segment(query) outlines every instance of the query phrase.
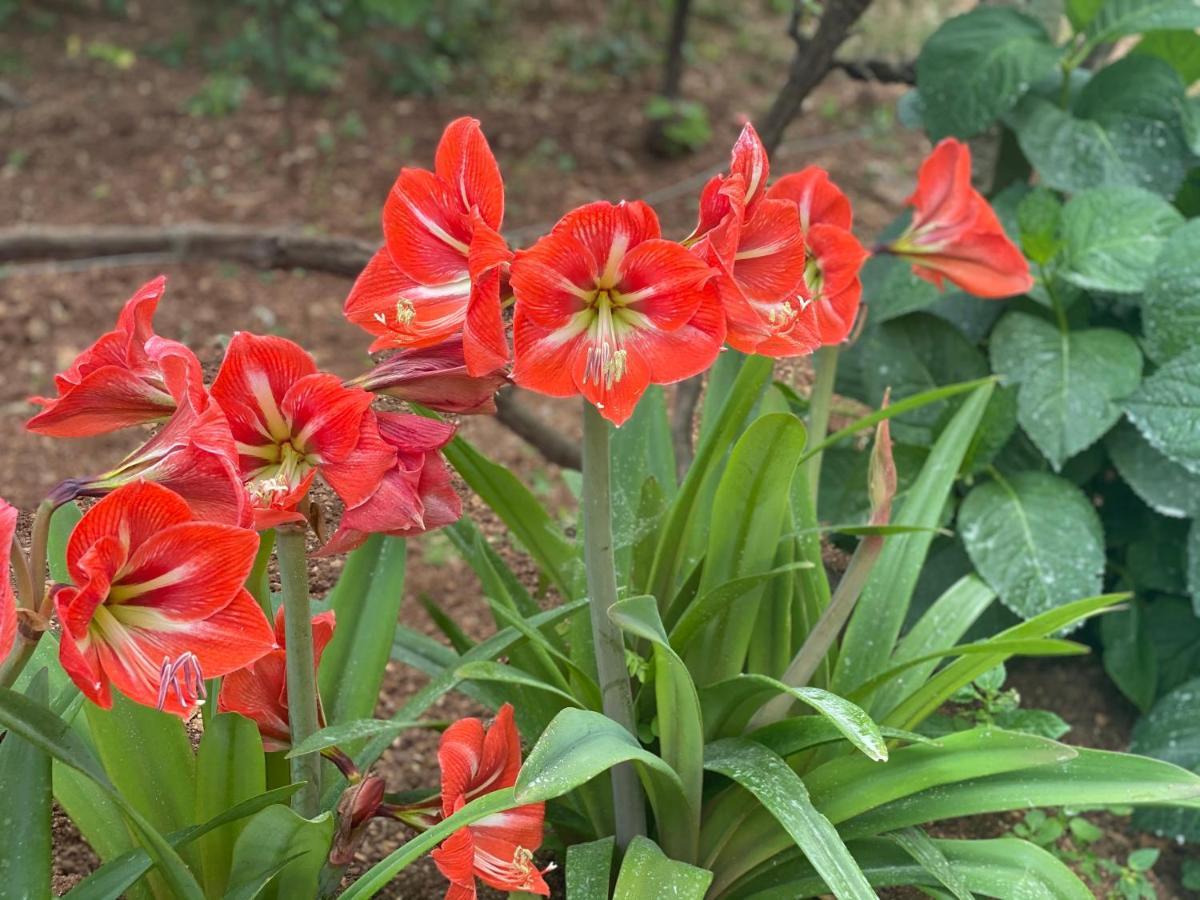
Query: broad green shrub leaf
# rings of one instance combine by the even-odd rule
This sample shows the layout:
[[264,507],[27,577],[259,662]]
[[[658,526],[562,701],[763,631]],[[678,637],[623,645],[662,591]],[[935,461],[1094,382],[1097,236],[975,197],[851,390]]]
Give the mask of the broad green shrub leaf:
[[1088,48],[1127,35],[1161,29],[1194,29],[1200,26],[1200,6],[1191,0],[1104,0],[1099,9],[1089,21],[1085,32]]
[[813,806],[804,782],[781,758],[763,746],[745,738],[733,738],[708,745],[705,752],[705,767],[731,779],[751,793],[778,822],[839,898],[874,898],[875,894],[831,822]]
[[1102,528],[1094,507],[1076,486],[1049,473],[1023,472],[1006,479],[977,485],[962,503],[958,518],[959,530],[968,553],[977,570],[1010,609],[1027,619],[1073,600],[1100,593],[1105,560]]
[[1155,592],[1179,596],[1186,593],[1186,545],[1188,522],[1151,513],[1148,521],[1136,539],[1127,546],[1125,553],[1125,574],[1132,588],[1140,594]]
[[1017,384],[1017,420],[1056,470],[1060,470],[1066,460],[1095,443],[1122,415],[1120,402],[1138,388],[1142,370],[1141,353],[1133,337],[1113,329],[1092,329],[1062,333],[1055,325],[1027,313],[1011,312],[998,323],[991,337],[992,368],[1008,381]]
[[921,310],[936,302],[942,295],[938,288],[930,282],[913,274],[912,267],[907,261],[895,256],[880,254],[869,258],[862,268],[861,275],[864,296],[870,299],[870,325],[876,326],[909,313]]
[[1170,234],[1155,262],[1146,284],[1141,304],[1143,329],[1147,354],[1157,363],[1162,364],[1195,347],[1200,339],[1200,219],[1194,219]]
[[[864,336],[861,363],[862,376],[868,404],[879,406],[886,390],[890,387],[892,404],[919,393],[959,381],[981,378],[989,373],[983,355],[959,332],[942,318],[918,313],[885,323]],[[930,445],[951,413],[963,402],[958,398],[929,404],[895,417],[891,425],[893,439],[898,442],[926,446]]]
[[1138,391],[1125,403],[1129,417],[1153,447],[1190,472],[1200,475],[1200,346],[1172,359],[1144,381]]
[[[639,835],[630,842],[624,857],[613,895],[613,900],[642,900],[654,897],[682,900],[703,900],[713,877],[710,871],[669,858],[648,838]],[[607,888],[605,884],[605,893],[598,896],[606,896]]]
[[996,118],[1012,108],[1033,83],[1050,73],[1055,67],[1061,55],[1039,21],[1007,7],[981,7],[947,21],[927,40],[917,61],[917,82],[923,102],[923,120],[930,137],[936,141],[948,135],[970,137],[986,129]]
[[1136,601],[1124,610],[1118,610],[1100,620],[1100,635],[1104,647],[1103,662],[1105,671],[1125,696],[1145,713],[1153,704],[1157,691],[1157,654],[1145,622],[1146,606],[1142,601]]
[[1066,13],[1071,24],[1077,31],[1084,29],[1094,17],[1103,4],[1105,0],[1065,0]]
[[1018,420],[1018,388],[1014,385],[1001,385],[993,392],[976,433],[965,456],[962,468],[963,474],[974,475],[987,469],[1011,439],[1017,428]]
[[1079,192],[1065,204],[1063,214],[1064,253],[1062,277],[1083,288],[1118,293],[1137,293],[1144,288],[1155,259],[1169,234],[1182,223],[1182,217],[1169,203],[1149,192],[1133,187],[1102,187]]
[[[1158,701],[1150,712],[1135,724],[1130,746],[1130,751],[1178,765],[1193,772],[1200,771],[1200,678],[1181,685]],[[1200,811],[1181,809],[1148,809],[1135,812],[1134,825],[1172,839],[1200,840]]]
[[1200,523],[1200,519],[1195,519],[1189,530],[1187,549],[1187,577],[1188,589],[1192,599],[1193,608],[1200,617]]
[[282,863],[286,863],[271,880],[270,886],[259,896],[272,900],[285,900],[312,895],[327,857],[333,836],[334,824],[332,813],[326,812],[312,820],[306,819],[282,804],[264,809],[247,822],[233,849],[229,880],[230,884],[237,885],[253,881]]
[[1045,265],[1056,255],[1061,246],[1062,204],[1055,194],[1047,188],[1039,187],[1025,196],[1018,206],[1018,232],[1021,245],[1026,254],[1033,262]]
[[1159,30],[1145,33],[1134,49],[1134,53],[1145,54],[1159,58],[1170,64],[1188,86],[1200,78],[1200,34],[1193,30]]
[[1179,518],[1192,518],[1200,516],[1200,475],[1194,474],[1156,450],[1133,425],[1123,421],[1106,436],[1105,445],[1109,455],[1121,476],[1144,502],[1162,515]]
[[[0,744],[0,786],[0,821],[5,822],[4,839],[8,850],[0,855],[0,885],[7,896],[39,900],[51,898],[51,808],[52,758],[48,752],[15,733],[9,733]],[[35,674],[26,692],[26,698],[45,708],[49,703],[48,671],[43,669]]]
[[567,849],[565,872],[567,895],[573,900],[609,900],[612,862],[616,839],[611,836],[594,841],[570,845]]
[[1134,54],[1104,68],[1085,84],[1071,110],[1064,110],[1048,98],[1030,94],[1006,119],[1016,132],[1020,146],[1046,186],[1070,192],[1100,187],[1122,185],[1142,188],[1166,198],[1172,197],[1183,182],[1192,161],[1184,84],[1170,65],[1154,57]]

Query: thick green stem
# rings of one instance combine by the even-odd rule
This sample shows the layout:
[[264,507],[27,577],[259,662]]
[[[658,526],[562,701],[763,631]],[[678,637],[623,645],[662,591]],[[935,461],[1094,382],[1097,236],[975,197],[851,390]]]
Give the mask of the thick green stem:
[[[304,527],[284,526],[277,529],[276,552],[279,565],[285,615],[285,628],[288,708],[292,746],[296,746],[318,730],[318,708]],[[321,758],[318,752],[292,758],[291,763],[292,781],[307,783],[292,797],[292,807],[301,815],[311,818],[319,814]]]
[[[609,618],[608,611],[617,599],[617,590],[611,516],[609,425],[586,399],[583,405],[583,511],[585,563],[593,641],[604,713],[637,737],[631,689],[625,655],[625,644],[620,630]],[[633,765],[626,762],[611,769],[617,844],[623,850],[634,837],[646,834],[645,798]]]
[[[17,603],[20,608],[35,611],[44,622],[52,613],[51,595],[46,590],[46,561],[50,524],[54,512],[60,504],[48,498],[40,504],[36,512],[32,530],[30,558],[27,566],[21,555],[21,549],[15,538],[11,552],[17,577]],[[28,628],[24,619],[19,619],[15,644],[0,666],[0,687],[9,688],[14,684],[34,652],[43,632]]]
[[[871,535],[864,538],[857,549],[829,604],[781,679],[786,684],[793,687],[805,686],[826,657],[852,612],[883,547],[884,537],[880,535]],[[774,698],[759,710],[749,723],[749,730],[760,728],[786,717],[794,701],[792,695],[784,694]]]
[[[813,357],[815,373],[815,378],[810,399],[810,407],[807,425],[808,432],[807,439],[808,446],[818,446],[825,440],[828,429],[830,410],[838,362],[839,350],[837,344],[820,348]],[[809,487],[814,511],[818,508],[818,499],[822,458],[822,453],[815,453],[806,462]]]

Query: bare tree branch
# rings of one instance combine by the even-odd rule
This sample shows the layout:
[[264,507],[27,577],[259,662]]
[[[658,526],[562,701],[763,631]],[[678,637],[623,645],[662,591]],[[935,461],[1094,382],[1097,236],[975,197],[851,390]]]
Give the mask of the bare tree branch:
[[876,59],[848,60],[834,60],[833,67],[839,69],[854,80],[890,84],[899,84],[916,85],[915,61],[911,60],[899,62]]
[[800,0],[796,1],[789,25],[788,33],[796,44],[796,51],[786,82],[777,95],[759,131],[761,137],[769,153],[777,148],[788,126],[799,113],[804,100],[823,79],[833,66],[836,52],[848,36],[851,28],[870,5],[871,0],[827,0],[816,31],[811,40],[804,38],[801,27],[805,4]]
[[[373,244],[348,237],[307,235],[293,230],[201,223],[172,226],[28,226],[0,229],[0,263],[32,263],[48,261],[102,259],[110,263],[123,258],[161,262],[230,261],[261,269],[304,269],[347,277],[356,277],[377,249]],[[497,396],[498,420],[532,446],[548,461],[564,467],[580,469],[580,449],[509,395],[511,389]]]

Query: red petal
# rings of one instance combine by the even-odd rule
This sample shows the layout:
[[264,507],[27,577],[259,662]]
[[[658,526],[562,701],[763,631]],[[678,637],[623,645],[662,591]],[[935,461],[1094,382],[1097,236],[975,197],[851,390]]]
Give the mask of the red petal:
[[163,528],[135,549],[111,589],[111,598],[126,608],[139,608],[148,622],[158,621],[163,628],[175,627],[209,617],[226,605],[241,588],[252,567],[259,542],[256,534],[248,529],[208,522],[188,522]]
[[812,228],[806,238],[810,252],[820,270],[823,293],[836,294],[847,289],[858,280],[861,269],[869,254],[852,233],[835,226],[820,224]]
[[484,738],[481,759],[476,783],[466,792],[468,800],[479,794],[487,793],[514,785],[521,766],[520,738],[514,720],[514,710],[511,703],[505,703],[500,708]]
[[479,120],[463,117],[451,122],[444,131],[436,151],[435,170],[438,177],[453,187],[465,211],[477,209],[485,222],[493,229],[501,228],[504,205],[504,189],[499,168],[481,129]]
[[27,430],[54,437],[84,437],[102,434],[130,426],[162,420],[168,417],[175,408],[175,402],[166,391],[153,385],[140,374],[130,369],[108,365],[89,371],[77,385],[70,386],[57,398],[42,401],[46,407],[26,423]]
[[223,678],[218,699],[218,711],[237,713],[255,722],[264,741],[264,750],[269,752],[290,748],[290,727],[287,708],[279,700],[286,683],[286,659],[284,651],[275,649],[248,666],[229,673]]
[[446,895],[446,900],[475,900],[476,894],[473,869],[475,855],[473,839],[468,828],[462,828],[449,837],[438,847],[431,852],[431,856],[440,872],[452,883]]
[[769,174],[769,164],[766,150],[753,126],[747,122],[733,147],[730,173],[741,175],[745,185],[745,201],[747,206],[751,205],[765,193]]
[[651,360],[645,356],[636,344],[627,342],[617,349],[626,349],[624,371],[621,377],[610,385],[603,377],[587,378],[587,348],[594,345],[590,342],[581,343],[576,346],[570,370],[578,391],[594,405],[603,417],[619,427],[631,416],[638,401],[650,382]]
[[824,169],[817,166],[808,166],[804,170],[786,175],[773,184],[767,193],[770,198],[788,200],[798,206],[803,229],[807,232],[813,225],[820,224],[832,225],[848,230],[852,227],[852,209],[848,198],[832,181]]
[[116,330],[126,333],[135,345],[142,345],[153,336],[152,321],[159,301],[165,291],[166,277],[161,275],[145,284],[127,301],[118,317]]
[[387,248],[397,267],[409,277],[420,283],[434,285],[466,277],[468,251],[471,240],[469,212],[448,182],[425,170],[402,169],[392,189],[383,209],[383,226]]
[[547,328],[535,321],[518,302],[513,321],[514,354],[513,381],[521,386],[546,395],[562,397],[573,396],[579,392],[572,374],[571,360],[580,353],[586,354],[586,347],[580,349],[587,339],[586,330],[571,325],[560,329]]
[[715,286],[699,293],[700,300],[691,319],[674,331],[663,331],[649,328],[633,330],[625,340],[627,347],[636,349],[638,354],[648,360],[650,365],[650,381],[657,384],[673,383],[707,370],[715,360],[726,337],[726,316],[717,297]]
[[953,138],[946,138],[941,141],[923,162],[919,170],[917,187],[906,202],[916,208],[911,227],[915,229],[932,222],[941,223],[958,221],[969,211],[975,192],[971,185],[971,157],[969,147]]
[[699,213],[697,225],[690,236],[684,242],[688,244],[707,234],[726,222],[731,223],[734,235],[732,243],[728,250],[732,254],[732,246],[736,244],[736,233],[746,206],[745,183],[741,175],[723,176],[718,174],[708,181],[702,190],[699,201]]
[[378,338],[372,346],[371,351],[393,347],[421,347],[438,343],[461,329],[471,284],[467,278],[433,286],[422,285],[405,275],[397,268],[385,247],[377,252],[357,279],[344,305],[344,314],[347,319]]
[[966,292],[982,298],[997,299],[1013,296],[1026,292],[1032,287],[1033,281],[1023,254],[1003,235],[981,235],[967,243],[962,243],[937,253],[904,254],[914,265],[913,273],[941,287],[941,277],[949,279]]
[[403,350],[381,363],[361,383],[365,389],[380,392],[439,411],[466,414],[495,413],[494,395],[509,379],[499,368],[475,379],[467,373],[462,338],[456,338],[431,347]]
[[705,284],[717,273],[697,256],[674,242],[655,239],[640,243],[625,255],[620,265],[617,289],[621,295],[621,302],[650,319],[656,329],[670,331],[680,327],[691,318],[701,301]]
[[68,570],[77,585],[87,581],[88,573],[79,567],[80,559],[90,547],[103,537],[114,537],[120,540],[127,554],[131,554],[152,536],[168,527],[190,521],[192,514],[186,502],[176,494],[156,484],[145,482],[138,482],[117,489],[88,510],[76,525],[68,541],[66,555]]
[[[63,669],[85,696],[102,708],[107,709],[111,708],[112,702],[108,679],[100,665],[95,643],[89,638],[78,640],[68,632],[64,631],[60,637],[59,648],[59,659]],[[62,608],[56,595],[56,606],[61,620]],[[61,590],[58,595],[66,594],[67,590]]]
[[463,343],[467,373],[472,376],[480,377],[504,368],[508,361],[509,352],[505,335],[500,303],[500,272],[493,270],[483,274],[473,284],[463,329]]
[[16,612],[14,592],[11,581],[11,554],[18,515],[18,510],[0,498],[0,554],[5,562],[0,570],[0,662],[6,658],[15,641],[16,629]]
[[596,290],[600,269],[590,249],[565,229],[557,229],[536,242],[531,248],[518,253],[511,267],[511,284],[515,298],[515,314],[548,329],[561,328],[577,313],[584,309]]
[[202,368],[196,355],[184,344],[153,335],[144,345],[147,356],[161,372],[164,385],[177,404],[190,403],[198,408],[203,408],[207,401],[207,392],[204,386]]
[[743,226],[733,269],[733,275],[739,287],[752,302],[775,304],[790,296],[804,275],[806,255],[797,206],[787,201],[763,199]]
[[478,718],[463,718],[454,723],[442,733],[439,744],[438,758],[441,775],[441,786],[443,815],[448,816],[454,812],[456,802],[462,799],[473,784],[481,763],[485,733],[483,723]]
[[598,201],[578,208],[568,213],[558,222],[552,234],[561,231],[571,235],[589,250],[594,273],[601,274],[609,270],[614,271],[626,252],[646,240],[659,238],[661,234],[658,218],[651,207],[640,201],[613,203]]
[[364,502],[376,491],[385,475],[396,464],[396,451],[380,436],[375,413],[368,409],[361,418],[357,443],[351,452],[338,461],[321,465],[321,475],[349,508]]
[[281,403],[281,408],[290,425],[290,438],[293,446],[324,463],[341,461],[355,449],[360,440],[360,430],[364,417],[372,402],[371,394],[359,388],[347,387],[335,376],[323,372],[303,377],[289,388]]
[[178,494],[186,501],[196,519],[245,527],[250,524],[250,511],[248,498],[235,463],[224,453],[215,452],[200,446],[193,441],[172,451],[154,465],[140,473],[142,478],[156,482]]
[[300,379],[317,372],[317,367],[311,356],[295,343],[277,336],[260,336],[238,331],[231,341],[211,389],[212,396],[227,416],[233,436],[237,441],[252,445],[274,442],[267,435],[276,440],[286,439],[290,433],[279,407],[289,389]]

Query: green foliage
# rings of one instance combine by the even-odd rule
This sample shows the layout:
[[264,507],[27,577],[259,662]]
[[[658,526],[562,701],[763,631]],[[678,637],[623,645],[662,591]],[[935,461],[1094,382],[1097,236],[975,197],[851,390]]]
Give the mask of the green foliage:
[[695,152],[708,144],[712,137],[712,130],[706,108],[700,102],[656,96],[647,101],[645,113],[647,119],[658,126],[669,147],[674,148],[675,155]]

